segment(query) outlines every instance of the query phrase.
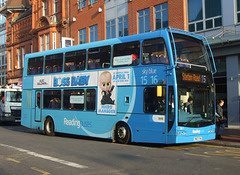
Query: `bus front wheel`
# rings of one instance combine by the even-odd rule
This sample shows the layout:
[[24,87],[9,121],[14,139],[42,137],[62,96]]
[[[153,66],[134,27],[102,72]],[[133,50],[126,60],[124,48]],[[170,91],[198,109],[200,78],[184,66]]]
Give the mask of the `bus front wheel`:
[[48,117],[45,121],[44,126],[44,133],[48,136],[54,136],[55,135],[54,128],[54,123],[52,119],[53,118]]
[[121,123],[117,124],[115,132],[115,138],[116,142],[123,144],[128,144],[130,142],[131,134],[130,130],[127,124],[125,123]]

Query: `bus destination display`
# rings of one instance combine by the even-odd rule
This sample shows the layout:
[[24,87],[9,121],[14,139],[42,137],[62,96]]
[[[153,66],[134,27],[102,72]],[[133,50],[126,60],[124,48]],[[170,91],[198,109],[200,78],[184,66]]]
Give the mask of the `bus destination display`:
[[207,76],[198,74],[190,73],[184,73],[183,71],[182,76],[182,80],[185,81],[193,82],[200,83],[206,83],[206,77]]

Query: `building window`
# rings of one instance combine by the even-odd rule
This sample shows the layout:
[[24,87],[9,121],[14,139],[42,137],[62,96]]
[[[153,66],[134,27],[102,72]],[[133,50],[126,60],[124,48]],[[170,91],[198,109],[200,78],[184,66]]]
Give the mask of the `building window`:
[[91,26],[90,29],[90,42],[98,41],[98,25],[93,25],[95,26]]
[[86,28],[79,30],[79,44],[87,43],[86,42]]
[[143,33],[151,31],[150,30],[150,21],[149,8],[147,9],[145,9],[138,12],[138,29],[139,33]]
[[97,2],[97,0],[89,0],[89,5],[91,5]]
[[168,25],[168,3],[163,3],[165,4],[162,4],[155,6],[155,28],[156,30],[162,28],[167,27]]
[[44,35],[41,35],[40,38],[40,51],[44,51]]
[[43,16],[47,16],[48,15],[47,12],[47,1],[44,1],[43,4]]
[[22,68],[21,67],[21,57],[20,48],[18,48],[17,51],[18,65],[18,69]]
[[12,70],[11,66],[12,68],[12,62],[11,51],[9,51],[9,67],[8,68],[10,72]]
[[198,0],[200,1],[192,0],[188,0],[188,18],[189,26],[188,24],[189,30],[189,31],[194,32],[209,29],[218,27],[222,26],[222,22],[221,5],[221,0]]
[[115,38],[116,36],[116,26],[115,19],[113,20],[107,21],[106,24],[106,39]]
[[54,4],[53,7],[54,13],[57,13],[57,6],[58,0],[54,0]]
[[240,0],[237,0],[237,21],[239,24],[240,20]]
[[53,32],[53,49],[56,49],[56,32]]
[[123,17],[119,17],[118,20],[118,28],[119,32],[118,30],[119,37],[128,36],[128,16],[127,15]]
[[79,0],[78,3],[78,9],[82,9],[82,8],[86,7],[86,0]]
[[44,35],[46,36],[46,50],[49,50],[50,40],[49,34]]
[[22,47],[22,67],[24,67],[24,63],[25,53],[25,49],[26,48]]

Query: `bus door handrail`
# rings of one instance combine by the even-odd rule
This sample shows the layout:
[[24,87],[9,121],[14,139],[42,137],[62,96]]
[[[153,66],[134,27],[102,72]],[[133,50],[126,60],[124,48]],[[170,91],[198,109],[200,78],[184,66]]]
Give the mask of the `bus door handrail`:
[[[213,70],[212,74],[215,74],[217,71],[214,59],[213,54],[208,41],[207,40],[205,36],[202,36],[202,37],[206,43],[207,46],[210,53],[211,54],[207,56],[209,56],[209,60],[210,62],[210,57],[211,55],[211,60],[210,64],[212,64],[212,70],[213,68],[212,72]],[[206,49],[207,51],[207,48]],[[208,52],[207,53],[208,55]]]
[[173,28],[169,27],[168,28],[173,44],[174,49],[173,47],[174,51],[174,57],[175,59],[173,68],[175,68],[177,65],[177,56],[175,43],[174,38],[172,33],[172,29]]

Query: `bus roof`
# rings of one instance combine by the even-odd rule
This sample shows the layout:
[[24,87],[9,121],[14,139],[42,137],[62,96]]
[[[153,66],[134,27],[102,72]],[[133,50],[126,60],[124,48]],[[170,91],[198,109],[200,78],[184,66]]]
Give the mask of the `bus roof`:
[[79,44],[81,45],[76,45],[69,47],[61,48],[39,52],[32,53],[28,54],[26,54],[26,58],[38,57],[43,56],[55,54],[68,52],[75,51],[81,49],[85,49],[103,46],[107,45],[111,45],[116,44],[127,42],[132,42],[138,40],[142,40],[163,36],[163,33],[169,32],[170,29],[173,33],[178,33],[187,35],[201,40],[203,36],[197,34],[182,30],[178,29],[174,29],[169,27],[167,28],[163,28],[159,30],[145,33],[132,35],[116,38],[115,38],[104,40],[89,43]]

